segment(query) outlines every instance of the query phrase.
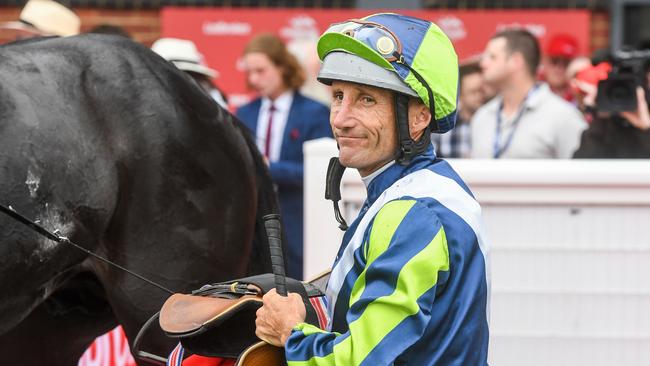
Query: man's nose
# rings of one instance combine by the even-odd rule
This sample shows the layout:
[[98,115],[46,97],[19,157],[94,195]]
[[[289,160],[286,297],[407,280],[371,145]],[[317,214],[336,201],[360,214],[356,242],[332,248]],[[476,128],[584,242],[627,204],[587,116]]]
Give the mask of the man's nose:
[[338,105],[331,108],[331,125],[338,129],[351,128],[354,124],[354,120],[355,119],[351,118],[352,111],[351,105],[348,101],[344,100]]

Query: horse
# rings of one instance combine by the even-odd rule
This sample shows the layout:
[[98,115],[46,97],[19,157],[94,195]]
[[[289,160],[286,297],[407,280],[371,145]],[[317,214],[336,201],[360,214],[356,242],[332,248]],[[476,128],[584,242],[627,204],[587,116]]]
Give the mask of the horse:
[[[90,34],[72,37],[23,40],[0,47],[0,202],[91,251],[175,292],[187,292],[206,284],[271,271],[271,264],[261,216],[277,211],[277,200],[266,166],[245,126],[209,98],[188,76],[145,47],[122,37]],[[11,364],[36,365],[74,365],[94,338],[120,323],[131,343],[145,321],[159,309],[169,294],[67,244],[50,241],[9,217],[0,214],[0,358]],[[175,343],[161,333],[146,336],[142,348],[153,354],[167,355]]]

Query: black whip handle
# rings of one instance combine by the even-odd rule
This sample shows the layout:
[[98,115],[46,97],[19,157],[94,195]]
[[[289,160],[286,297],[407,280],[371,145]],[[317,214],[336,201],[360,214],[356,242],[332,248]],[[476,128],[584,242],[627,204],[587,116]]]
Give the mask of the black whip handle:
[[270,214],[263,217],[269,243],[272,267],[277,293],[282,296],[287,296],[286,283],[285,270],[281,240],[281,229],[280,216],[277,214]]
[[0,211],[11,217],[24,225],[30,228],[39,234],[51,240],[58,242],[63,242],[62,238],[53,234],[41,226],[26,218],[17,212],[8,207],[0,204]]

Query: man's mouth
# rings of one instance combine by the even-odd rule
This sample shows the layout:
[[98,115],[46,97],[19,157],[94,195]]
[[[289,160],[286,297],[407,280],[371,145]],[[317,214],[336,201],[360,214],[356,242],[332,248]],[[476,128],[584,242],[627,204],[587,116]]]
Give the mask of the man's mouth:
[[338,135],[337,137],[337,141],[357,141],[362,139],[364,138],[359,136],[355,136],[343,135],[345,136]]
[[350,148],[360,148],[366,145],[366,139],[365,137],[353,136],[337,136],[336,140],[339,146],[339,147]]

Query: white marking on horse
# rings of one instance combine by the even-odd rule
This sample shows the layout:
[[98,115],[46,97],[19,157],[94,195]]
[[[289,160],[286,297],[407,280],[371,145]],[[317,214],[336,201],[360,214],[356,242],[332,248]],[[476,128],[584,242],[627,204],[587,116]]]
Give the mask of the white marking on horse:
[[36,197],[36,193],[40,185],[40,177],[36,176],[32,171],[31,169],[28,169],[27,176],[25,183],[26,184],[28,188],[30,193],[30,197],[34,198]]
[[[67,237],[73,232],[73,223],[66,220],[61,214],[62,211],[46,202],[44,211],[38,215],[37,222],[46,229],[51,232],[59,231],[59,235]],[[40,244],[38,249],[36,249],[35,254],[39,256],[42,262],[48,258],[48,252],[56,248],[59,243],[43,237],[39,240]]]

